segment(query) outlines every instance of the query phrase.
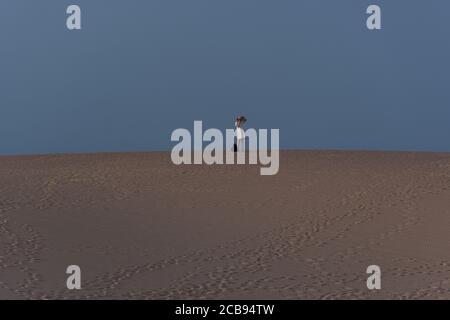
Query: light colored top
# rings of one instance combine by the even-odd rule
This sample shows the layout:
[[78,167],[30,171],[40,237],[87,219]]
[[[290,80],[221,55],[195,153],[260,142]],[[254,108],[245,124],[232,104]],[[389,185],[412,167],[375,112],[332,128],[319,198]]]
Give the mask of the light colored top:
[[236,137],[238,140],[245,139],[245,132],[242,128],[238,127],[237,128],[237,124],[235,121],[236,131]]

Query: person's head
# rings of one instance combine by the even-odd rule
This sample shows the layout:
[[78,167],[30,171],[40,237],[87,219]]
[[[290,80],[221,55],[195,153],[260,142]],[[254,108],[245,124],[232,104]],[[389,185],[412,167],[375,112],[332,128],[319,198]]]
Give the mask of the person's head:
[[245,123],[246,119],[244,116],[238,116],[236,120],[236,124],[239,128],[241,125],[241,124]]

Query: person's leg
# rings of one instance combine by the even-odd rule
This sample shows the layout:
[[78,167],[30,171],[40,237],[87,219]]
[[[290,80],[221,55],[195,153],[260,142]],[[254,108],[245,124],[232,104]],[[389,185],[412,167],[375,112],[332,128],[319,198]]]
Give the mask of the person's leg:
[[240,151],[245,151],[244,148],[244,141],[246,140],[242,139],[237,139],[237,150]]

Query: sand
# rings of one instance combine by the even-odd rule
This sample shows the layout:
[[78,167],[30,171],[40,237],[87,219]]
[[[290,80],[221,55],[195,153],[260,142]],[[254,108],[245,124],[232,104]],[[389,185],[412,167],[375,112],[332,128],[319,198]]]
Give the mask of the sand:
[[[283,151],[280,155],[280,172],[274,176],[260,176],[259,165],[194,165],[176,166],[170,163],[170,153],[119,153],[0,157],[0,299],[409,299],[450,298],[450,154],[433,153],[317,151]],[[79,265],[82,273],[82,290],[68,290],[66,268],[70,265]],[[380,266],[382,289],[368,290],[366,268],[373,264]]]

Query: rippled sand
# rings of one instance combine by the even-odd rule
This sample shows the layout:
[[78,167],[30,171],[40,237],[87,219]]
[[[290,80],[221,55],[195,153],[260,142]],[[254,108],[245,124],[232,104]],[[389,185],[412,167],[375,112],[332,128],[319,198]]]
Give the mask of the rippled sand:
[[[312,151],[286,151],[281,153],[279,175],[261,177],[258,165],[174,166],[168,153],[125,153],[0,157],[0,298],[39,299],[85,298],[100,299],[260,299],[264,298],[285,299],[401,299],[450,298],[450,154],[417,153]],[[366,267],[372,264],[380,265],[382,273],[382,290],[369,291],[366,286]],[[66,289],[66,266],[78,264],[82,271],[82,290]]]

